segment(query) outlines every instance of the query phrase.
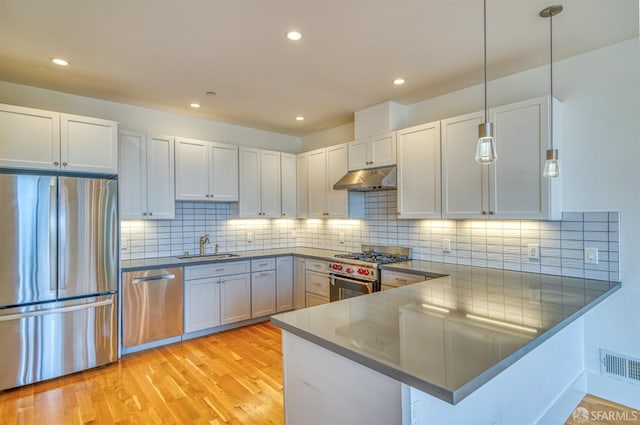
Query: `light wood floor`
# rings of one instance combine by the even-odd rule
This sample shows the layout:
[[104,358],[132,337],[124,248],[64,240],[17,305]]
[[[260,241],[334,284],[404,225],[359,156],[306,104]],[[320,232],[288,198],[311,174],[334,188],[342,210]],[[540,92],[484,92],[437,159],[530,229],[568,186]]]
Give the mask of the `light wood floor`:
[[77,374],[0,393],[0,423],[4,425],[59,424],[228,424],[283,425],[282,366],[280,330],[268,323],[263,323],[125,356],[117,363]]
[[[574,412],[565,423],[565,425],[640,425],[640,411],[588,394],[583,399]],[[579,408],[586,409],[576,413]]]

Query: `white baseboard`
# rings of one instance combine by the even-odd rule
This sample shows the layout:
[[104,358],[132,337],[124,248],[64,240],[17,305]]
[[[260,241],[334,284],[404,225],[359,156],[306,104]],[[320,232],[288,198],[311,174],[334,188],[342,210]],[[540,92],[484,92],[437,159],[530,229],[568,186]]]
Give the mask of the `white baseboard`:
[[587,388],[587,373],[583,371],[556,400],[545,413],[541,416],[536,425],[555,425],[563,423],[570,417],[576,407],[585,396]]

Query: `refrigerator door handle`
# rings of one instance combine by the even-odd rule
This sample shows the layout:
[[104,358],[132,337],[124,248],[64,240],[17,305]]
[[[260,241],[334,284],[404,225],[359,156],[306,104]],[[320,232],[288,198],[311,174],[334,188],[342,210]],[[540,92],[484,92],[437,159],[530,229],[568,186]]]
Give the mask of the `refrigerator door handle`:
[[22,319],[22,318],[35,317],[47,315],[54,313],[63,313],[75,311],[95,308],[105,306],[113,304],[113,299],[101,301],[87,304],[80,304],[66,307],[62,307],[53,309],[42,310],[23,313],[11,314],[0,316],[0,322],[7,321]]
[[[58,248],[57,233],[57,226],[51,226],[49,231],[50,271],[49,289],[52,291],[57,291],[57,252]],[[58,190],[57,179],[56,179],[50,183],[49,189],[50,193],[49,216],[50,223],[57,223],[58,219],[57,214],[57,208],[55,207],[57,204]]]
[[59,229],[58,236],[58,245],[59,267],[58,284],[59,296],[61,296],[59,291],[66,288],[67,272],[69,268],[67,252],[68,249],[67,244],[70,242],[67,237],[69,229],[69,221],[68,217],[69,213],[68,202],[68,191],[66,186],[59,181],[58,187],[59,197],[59,210],[58,225]]
[[135,284],[146,282],[156,281],[167,280],[171,280],[176,278],[175,274],[164,274],[162,275],[148,276],[133,278],[131,282]]

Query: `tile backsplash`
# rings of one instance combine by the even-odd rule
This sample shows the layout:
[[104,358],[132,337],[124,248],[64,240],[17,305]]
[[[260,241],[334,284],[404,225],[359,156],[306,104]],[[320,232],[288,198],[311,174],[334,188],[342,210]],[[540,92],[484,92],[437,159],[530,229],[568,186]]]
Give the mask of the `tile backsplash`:
[[[228,252],[270,248],[309,247],[351,251],[358,251],[362,244],[398,245],[411,247],[413,259],[567,276],[619,281],[619,212],[564,212],[562,221],[474,220],[399,220],[396,214],[397,208],[395,191],[367,193],[365,199],[365,220],[279,219],[231,219],[230,204],[219,203],[176,202],[176,216],[175,220],[149,221],[121,221],[121,260],[180,255],[186,251],[198,253],[200,236],[208,234],[212,243],[205,248],[208,253],[213,252],[215,243],[219,244],[219,252]],[[584,264],[584,248],[598,248],[598,264]],[[528,244],[538,244],[540,258],[533,260],[528,258]],[[450,251],[443,252],[443,242],[447,238],[450,242]]]

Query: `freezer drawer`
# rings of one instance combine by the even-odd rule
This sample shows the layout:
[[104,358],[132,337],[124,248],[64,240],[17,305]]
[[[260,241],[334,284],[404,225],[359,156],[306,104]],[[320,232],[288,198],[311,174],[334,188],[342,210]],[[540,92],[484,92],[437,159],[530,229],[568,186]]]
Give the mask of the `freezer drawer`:
[[117,360],[117,335],[116,294],[84,298],[63,302],[55,302],[0,310],[0,340],[5,348],[2,352],[2,365],[0,369],[0,390],[19,386],[64,375],[113,362]]
[[123,273],[123,314],[122,318],[123,338],[123,348],[131,347],[172,337],[183,335],[183,277],[182,268],[167,268]]

